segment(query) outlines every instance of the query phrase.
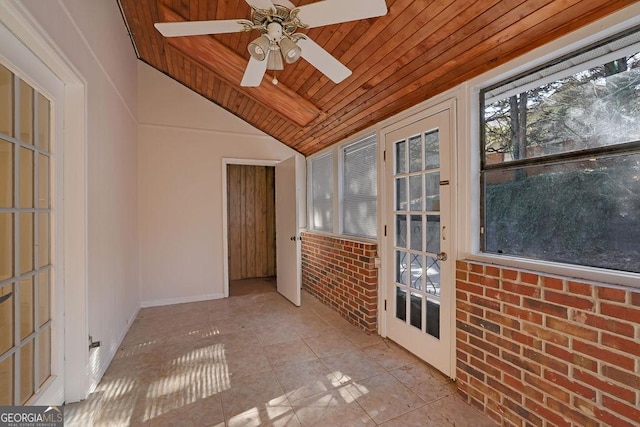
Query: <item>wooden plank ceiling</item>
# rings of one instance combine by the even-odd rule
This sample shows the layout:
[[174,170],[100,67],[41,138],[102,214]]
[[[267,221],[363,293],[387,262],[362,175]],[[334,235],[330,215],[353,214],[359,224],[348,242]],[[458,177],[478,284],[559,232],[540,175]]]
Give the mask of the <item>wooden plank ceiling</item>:
[[[250,19],[251,9],[244,0],[121,0],[122,8],[140,59],[254,126],[303,154],[310,155],[380,121],[522,54],[637,1],[625,0],[387,0],[388,14],[382,17],[299,31],[305,33],[352,70],[353,74],[340,84],[335,84],[302,59],[277,74],[279,85],[271,85],[271,70],[259,88],[241,88],[240,81],[249,57],[246,45],[258,36],[258,32],[165,39],[152,27],[155,22],[193,20]],[[316,0],[291,0],[297,7]]]

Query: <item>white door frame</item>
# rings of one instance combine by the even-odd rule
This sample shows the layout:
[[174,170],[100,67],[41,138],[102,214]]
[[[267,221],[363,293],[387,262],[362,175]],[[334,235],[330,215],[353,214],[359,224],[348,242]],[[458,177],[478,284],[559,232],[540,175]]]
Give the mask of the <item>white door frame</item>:
[[254,159],[232,158],[222,158],[222,226],[223,262],[223,278],[224,296],[225,298],[229,297],[228,246],[228,214],[227,203],[228,197],[227,190],[227,165],[267,166],[275,167],[281,160]]
[[[59,362],[56,371],[64,378],[64,390],[47,389],[31,403],[53,405],[85,399],[89,392],[89,354],[87,342],[88,332],[87,252],[86,117],[86,83],[71,63],[63,56],[24,7],[17,2],[1,1],[0,6],[0,21],[25,46],[63,82],[64,88],[61,123],[54,131],[58,151],[55,167],[57,171],[55,184],[57,204],[57,215],[62,218],[56,221],[52,229],[54,237],[53,248],[56,258],[56,272],[54,278],[58,287],[58,301],[53,305],[61,304],[65,319],[59,322],[58,326],[64,349],[64,360]],[[26,69],[24,49],[20,46],[15,50],[17,58],[9,58],[19,67]]]
[[[446,98],[437,97],[422,109],[395,122],[386,122],[379,132],[379,149],[378,188],[382,190],[382,196],[378,206],[378,211],[382,220],[379,225],[379,233],[378,246],[381,262],[381,267],[379,271],[378,302],[379,313],[385,314],[378,316],[379,321],[378,332],[383,337],[387,337],[387,317],[384,304],[388,291],[388,287],[394,285],[386,282],[388,269],[392,269],[390,254],[387,253],[387,246],[384,234],[385,224],[389,234],[389,226],[394,218],[389,218],[387,205],[392,194],[387,194],[386,187],[386,161],[384,152],[386,145],[386,135],[411,124],[443,111],[450,110],[451,159],[450,170],[451,206],[451,228],[448,232],[448,237],[451,241],[451,250],[448,255],[451,260],[453,295],[449,302],[450,307],[449,331],[453,334],[450,344],[450,361],[451,371],[448,375],[455,380],[456,368],[455,309],[455,265],[457,258],[458,248],[456,227],[458,223],[456,217],[458,203],[457,196],[458,186],[457,181],[457,149],[458,141],[457,96],[450,94],[445,94]],[[387,158],[391,159],[390,152]]]

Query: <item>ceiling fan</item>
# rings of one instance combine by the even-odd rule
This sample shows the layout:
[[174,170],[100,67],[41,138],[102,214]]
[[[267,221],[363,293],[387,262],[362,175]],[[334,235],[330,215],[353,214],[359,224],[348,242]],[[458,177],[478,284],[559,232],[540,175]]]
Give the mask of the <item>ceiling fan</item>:
[[[156,23],[155,27],[163,36],[168,37],[245,32],[256,30],[262,34],[248,45],[250,59],[241,82],[241,86],[252,87],[259,86],[267,70],[284,70],[284,62],[292,64],[302,57],[334,82],[339,83],[351,75],[350,70],[305,34],[295,32],[299,28],[310,28],[381,16],[387,13],[386,0],[325,0],[297,7],[288,0],[245,0],[252,8],[251,20],[220,20]],[[279,83],[274,76],[273,84]]]

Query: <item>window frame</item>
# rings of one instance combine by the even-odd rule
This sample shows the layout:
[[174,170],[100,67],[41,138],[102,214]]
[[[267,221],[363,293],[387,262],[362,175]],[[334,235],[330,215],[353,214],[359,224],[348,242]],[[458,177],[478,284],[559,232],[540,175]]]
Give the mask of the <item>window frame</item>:
[[[339,218],[339,227],[340,235],[363,239],[378,240],[378,201],[379,197],[378,180],[378,172],[379,172],[377,155],[378,139],[375,133],[370,133],[344,144],[340,145],[338,152],[338,172]],[[345,223],[344,219],[345,213],[344,209],[345,191],[345,157],[347,149],[362,145],[363,147],[370,144],[372,145],[376,154],[374,157],[374,165],[376,188],[376,195],[372,198],[375,202],[376,206],[375,218],[376,222],[375,226],[376,234],[372,236],[367,236],[349,233],[345,232],[344,227]]]
[[[379,144],[380,138],[377,129],[370,129],[351,137],[340,143],[335,144],[307,157],[307,206],[308,230],[317,233],[357,242],[377,244],[380,237],[380,203],[382,195],[380,189],[380,165],[382,161]],[[362,142],[370,137],[374,138],[376,165],[375,169],[376,175],[376,237],[366,237],[343,233],[343,212],[342,207],[344,178],[343,169],[344,165],[343,153],[346,148]],[[313,218],[313,161],[325,156],[331,156],[333,171],[332,177],[333,191],[333,226],[332,231],[315,230]]]
[[[308,159],[308,178],[309,182],[308,189],[309,198],[308,209],[308,219],[309,229],[316,232],[331,233],[335,232],[336,215],[335,200],[336,202],[335,175],[336,171],[334,158],[332,152],[325,152],[323,153]],[[330,230],[320,229],[317,228],[314,220],[314,213],[315,203],[313,187],[314,163],[326,158],[330,158],[332,167],[331,175],[331,187],[332,191],[331,196],[332,222]]]
[[604,286],[625,289],[640,289],[640,274],[616,270],[533,259],[509,255],[482,252],[480,234],[482,213],[480,167],[483,158],[482,153],[483,147],[480,139],[483,124],[479,117],[485,112],[482,103],[481,91],[507,81],[515,79],[562,57],[572,55],[579,50],[587,49],[604,40],[630,30],[638,25],[637,18],[629,18],[629,14],[620,13],[612,15],[539,48],[469,81],[462,85],[461,104],[466,105],[465,124],[461,129],[462,136],[466,135],[468,142],[467,149],[461,146],[458,154],[463,186],[459,190],[460,205],[462,212],[457,221],[463,239],[459,242],[459,259],[467,259],[478,262],[534,271],[539,273],[559,276],[569,279],[582,280]]

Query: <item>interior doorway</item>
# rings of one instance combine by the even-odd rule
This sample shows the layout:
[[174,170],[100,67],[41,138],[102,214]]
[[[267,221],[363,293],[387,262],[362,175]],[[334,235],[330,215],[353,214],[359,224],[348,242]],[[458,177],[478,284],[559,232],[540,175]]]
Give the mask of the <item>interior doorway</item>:
[[275,213],[275,170],[274,166],[229,164],[226,171],[227,177],[227,220],[229,296],[276,291],[276,236]]

